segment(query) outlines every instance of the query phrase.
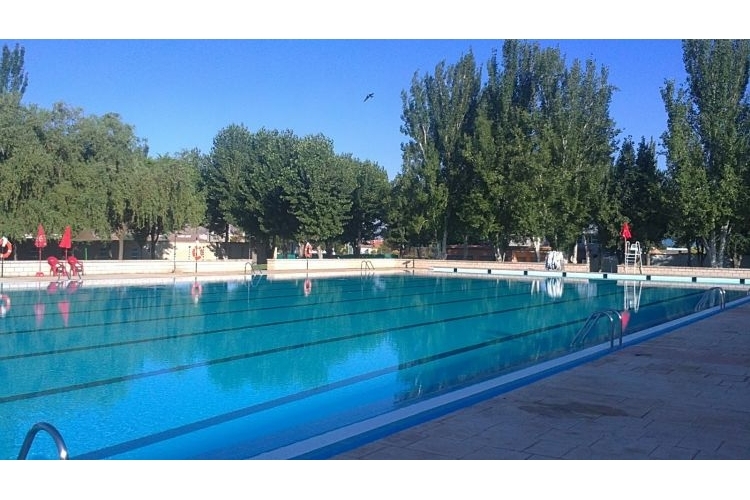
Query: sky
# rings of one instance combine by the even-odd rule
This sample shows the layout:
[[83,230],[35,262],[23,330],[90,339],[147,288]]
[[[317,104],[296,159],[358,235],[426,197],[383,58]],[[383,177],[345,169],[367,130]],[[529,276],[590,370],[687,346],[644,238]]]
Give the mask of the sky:
[[[17,42],[25,48],[25,68],[30,79],[23,103],[48,108],[61,101],[89,116],[115,112],[148,143],[150,156],[169,155],[195,148],[208,155],[217,134],[228,125],[243,125],[253,132],[262,128],[293,131],[298,137],[319,133],[332,140],[335,152],[374,162],[385,168],[391,180],[401,171],[401,144],[409,139],[401,133],[402,91],[408,91],[413,75],[433,74],[438,63],[454,64],[471,50],[478,65],[485,66],[495,49],[501,54],[503,39],[514,38],[559,48],[566,61],[593,59],[597,66],[609,68],[609,83],[616,87],[609,113],[624,136],[659,140],[667,125],[660,90],[666,79],[685,82],[680,38],[693,37],[688,30],[667,30],[664,23],[651,26],[637,8],[644,8],[658,18],[658,8],[640,0],[631,5],[645,31],[624,30],[597,24],[597,14],[605,19],[613,14],[599,8],[585,17],[566,11],[557,21],[556,4],[534,4],[551,15],[529,23],[529,11],[504,8],[493,23],[475,10],[449,12],[435,21],[412,5],[385,1],[377,11],[362,12],[345,2],[327,1],[316,11],[307,2],[292,2],[269,12],[266,6],[246,12],[223,0],[210,3],[215,9],[198,8],[188,1],[180,12],[136,0],[117,13],[85,8],[96,2],[72,1],[73,7],[65,10],[53,2],[42,7],[46,18],[8,28],[0,44],[13,48]],[[415,29],[405,22],[417,15],[427,29]],[[627,25],[629,17],[618,11],[616,15]],[[724,17],[722,27],[732,29],[733,24]],[[440,22],[453,28],[443,32]],[[711,14],[701,13],[710,22]]]
[[[192,147],[209,154],[214,138],[223,127],[240,123],[253,132],[262,128],[293,131],[299,137],[320,133],[332,140],[335,152],[377,162],[392,178],[401,170],[401,144],[409,139],[401,133],[402,91],[408,91],[413,75],[433,74],[437,63],[454,64],[471,50],[478,65],[486,65],[495,49],[501,53],[503,40],[403,40],[160,40],[14,39],[1,42],[12,49],[17,42],[25,48],[25,67],[30,79],[23,102],[49,109],[55,102],[64,102],[90,116],[116,112],[148,143],[150,156],[173,154]],[[613,95],[610,112],[618,128],[638,142],[641,136],[658,141],[667,123],[660,91],[665,79],[684,81],[680,40],[528,40],[544,46],[558,47],[567,61],[592,59],[609,70],[609,82],[619,89]]]

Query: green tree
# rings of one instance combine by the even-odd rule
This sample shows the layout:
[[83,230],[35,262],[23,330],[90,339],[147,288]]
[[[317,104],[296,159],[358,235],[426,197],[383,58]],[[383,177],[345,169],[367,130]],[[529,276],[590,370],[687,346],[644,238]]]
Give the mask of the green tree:
[[297,242],[302,243],[309,241],[314,244],[330,247],[333,241],[341,238],[346,224],[351,216],[352,196],[355,186],[354,176],[347,175],[347,162],[336,156],[333,149],[333,143],[323,135],[312,135],[299,140],[296,146],[291,180],[283,198],[289,203],[290,211],[297,221],[297,225],[294,235]]
[[5,94],[12,94],[19,103],[25,92],[28,84],[28,75],[24,70],[25,49],[17,43],[12,51],[7,45],[3,45],[2,52],[2,56],[0,60],[0,95]]
[[434,234],[434,241],[439,243],[439,254],[444,256],[449,236],[450,223],[465,193],[466,170],[460,154],[474,121],[481,82],[481,74],[476,65],[473,54],[469,53],[461,57],[457,64],[449,66],[443,61],[438,64],[433,75],[413,76],[409,93],[402,92],[403,113],[401,131],[411,140],[402,146],[404,161],[401,175],[412,178],[410,184],[424,189],[426,205],[422,212],[428,231]]
[[351,210],[342,235],[343,241],[349,243],[353,246],[355,255],[360,255],[360,244],[365,241],[371,240],[380,233],[387,221],[387,210],[390,188],[386,171],[377,164],[367,161],[360,161],[346,154],[340,158],[349,174],[353,176],[355,185],[351,195]]
[[161,235],[170,231],[181,230],[187,226],[195,227],[203,222],[205,214],[205,200],[199,189],[200,168],[201,156],[196,150],[180,152],[176,157],[160,156],[155,159],[148,158],[129,180],[128,187],[129,194],[128,205],[132,218],[129,227],[140,247],[149,246],[151,259],[155,259],[157,243]]
[[681,241],[696,239],[708,250],[709,264],[713,267],[723,267],[727,241],[742,212],[743,190],[747,190],[747,173],[750,144],[748,136],[749,119],[747,86],[750,69],[750,40],[685,40],[683,44],[683,59],[687,75],[686,85],[678,89],[673,81],[667,81],[661,91],[668,117],[668,128],[661,138],[666,148],[671,199],[672,231]]
[[608,233],[617,236],[620,228],[614,225],[629,220],[631,227],[632,239],[640,242],[646,249],[660,245],[667,232],[667,217],[666,198],[664,194],[665,184],[664,173],[658,169],[656,157],[656,146],[653,140],[647,142],[643,136],[638,145],[637,152],[631,136],[627,137],[621,147],[620,154],[615,163],[613,179],[615,187],[612,200],[618,208],[618,217],[613,226],[608,228]]

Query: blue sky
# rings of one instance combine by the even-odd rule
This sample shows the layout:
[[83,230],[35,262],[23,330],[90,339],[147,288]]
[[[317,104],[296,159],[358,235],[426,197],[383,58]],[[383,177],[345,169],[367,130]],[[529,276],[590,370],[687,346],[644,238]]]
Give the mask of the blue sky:
[[[95,2],[77,1],[43,4],[33,22],[24,8],[11,4],[8,18],[30,19],[3,28],[9,37],[0,41],[12,48],[17,41],[26,48],[25,66],[30,78],[24,102],[48,108],[60,100],[93,116],[115,111],[148,142],[152,156],[196,148],[209,154],[215,134],[230,124],[245,124],[252,132],[261,128],[291,130],[299,136],[321,133],[333,141],[336,152],[379,163],[392,179],[401,169],[401,143],[408,139],[401,134],[402,90],[408,90],[413,74],[432,73],[441,60],[451,65],[471,49],[478,64],[485,65],[494,49],[501,50],[504,37],[522,39],[559,47],[568,62],[590,58],[610,69],[609,82],[617,87],[611,105],[611,116],[626,136],[653,138],[658,142],[667,124],[660,90],[666,78],[684,81],[680,38],[718,36],[712,26],[720,21],[723,33],[745,29],[740,22],[715,11],[699,13],[704,29],[694,37],[686,26],[696,21],[647,1],[636,0],[625,10],[590,9],[588,1],[536,3],[532,9],[523,6],[505,7],[499,12],[454,8],[439,16],[424,7],[441,3],[382,1],[375,10],[329,0],[314,4],[292,1],[280,6],[243,8],[225,0],[203,3],[184,2],[178,11],[157,2],[130,1],[127,8],[109,12]],[[364,96],[372,92],[375,98],[363,103]],[[589,9],[586,15],[575,8],[582,5]],[[621,23],[609,23],[614,15]],[[627,28],[636,24],[640,31]]]

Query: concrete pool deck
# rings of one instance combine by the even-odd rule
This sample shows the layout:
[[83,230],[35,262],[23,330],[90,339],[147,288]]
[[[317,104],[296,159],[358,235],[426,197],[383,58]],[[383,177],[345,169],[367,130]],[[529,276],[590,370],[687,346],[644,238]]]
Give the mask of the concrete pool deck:
[[598,359],[551,376],[333,457],[340,460],[418,460],[463,459],[471,460],[588,459],[750,460],[750,303],[745,303],[637,344],[625,347]]

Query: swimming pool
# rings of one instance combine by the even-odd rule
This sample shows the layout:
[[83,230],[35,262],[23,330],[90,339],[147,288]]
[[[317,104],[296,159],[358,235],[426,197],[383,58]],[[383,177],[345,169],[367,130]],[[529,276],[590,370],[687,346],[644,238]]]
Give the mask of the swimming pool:
[[[431,418],[454,405],[466,405],[472,398],[451,399],[449,404],[433,403],[467,389],[610,343],[612,333],[605,319],[583,337],[579,334],[590,316],[599,311],[616,311],[627,336],[694,313],[696,307],[715,305],[716,295],[699,286],[666,286],[609,280],[522,279],[411,274],[403,273],[283,279],[260,277],[221,281],[175,280],[126,286],[95,286],[74,281],[3,293],[11,302],[0,322],[0,459],[16,459],[27,432],[35,422],[48,422],[61,431],[72,459],[208,459],[326,457],[398,428]],[[49,437],[40,432],[30,451],[29,458],[52,458],[57,455]],[[360,433],[337,433],[365,422],[379,422]],[[727,290],[726,302],[747,296],[746,290]],[[474,398],[488,397],[504,389],[497,385],[491,390],[472,393]],[[392,419],[402,411],[410,418]]]

